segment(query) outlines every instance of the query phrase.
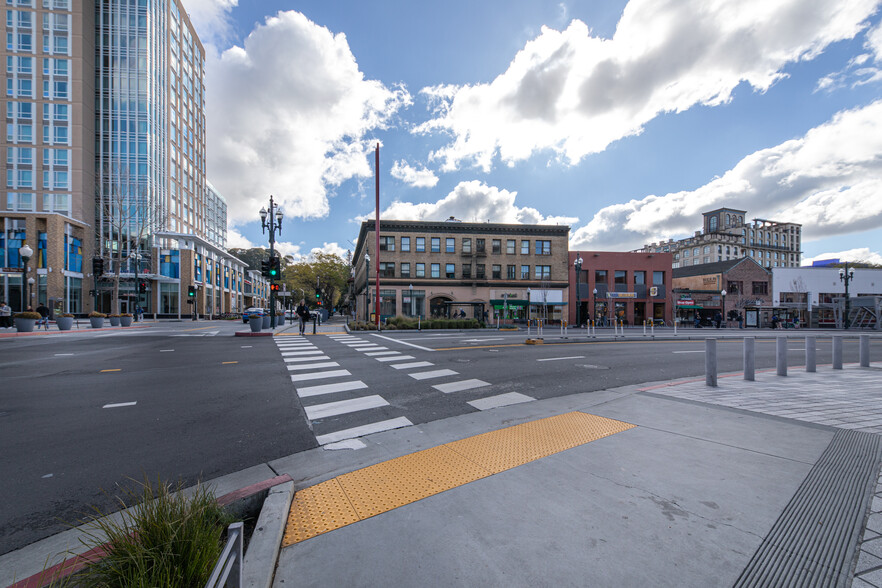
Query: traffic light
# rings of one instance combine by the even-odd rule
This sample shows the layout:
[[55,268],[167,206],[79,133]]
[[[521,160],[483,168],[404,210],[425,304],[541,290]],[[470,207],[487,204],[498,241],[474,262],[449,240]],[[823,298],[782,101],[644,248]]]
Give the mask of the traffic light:
[[192,285],[188,286],[188,297],[192,297],[191,298],[196,296],[196,287]]
[[104,259],[100,257],[94,257],[93,260],[93,275],[98,276],[103,275],[104,271]]
[[322,306],[322,302],[320,299],[317,303],[318,306]]
[[270,260],[266,259],[261,261],[261,276],[269,278],[270,276]]
[[138,289],[139,293],[146,293],[147,291],[147,282],[145,281],[140,281],[139,284]]
[[315,296],[318,301],[321,297],[321,291],[318,289],[316,289],[315,292]]
[[280,284],[276,283],[271,283],[270,286],[270,290],[273,292],[279,292],[280,290]]
[[281,275],[281,260],[279,256],[272,256],[269,261],[269,276],[271,280],[278,279]]

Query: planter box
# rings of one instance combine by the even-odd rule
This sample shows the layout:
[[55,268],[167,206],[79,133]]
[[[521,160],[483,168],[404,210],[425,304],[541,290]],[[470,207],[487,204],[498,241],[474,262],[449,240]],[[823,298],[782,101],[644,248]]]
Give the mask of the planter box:
[[116,327],[116,326],[120,326],[120,317],[108,317],[110,322],[110,325]]
[[128,327],[132,325],[133,319],[135,317],[125,316],[121,316],[120,319],[120,323],[122,327]]
[[35,325],[37,319],[15,318],[14,320],[16,328],[18,332],[33,332]]
[[59,330],[64,331],[71,330],[74,321],[74,317],[60,317],[60,316],[56,318],[56,324]]
[[91,328],[103,328],[104,324],[104,318],[98,317],[89,317]]

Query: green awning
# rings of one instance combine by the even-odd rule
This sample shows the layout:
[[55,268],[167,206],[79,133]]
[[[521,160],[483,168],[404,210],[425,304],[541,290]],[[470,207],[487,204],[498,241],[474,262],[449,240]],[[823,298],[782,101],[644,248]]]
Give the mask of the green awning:
[[[524,307],[528,305],[528,300],[511,299],[507,299],[507,307]],[[503,299],[491,299],[489,304],[496,308],[502,308],[506,305],[506,301]]]
[[703,309],[703,306],[699,305],[679,305],[675,308],[680,309]]

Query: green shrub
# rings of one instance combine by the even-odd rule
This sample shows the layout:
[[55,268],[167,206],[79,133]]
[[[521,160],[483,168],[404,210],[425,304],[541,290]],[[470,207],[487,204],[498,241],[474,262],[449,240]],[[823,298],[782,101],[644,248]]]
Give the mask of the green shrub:
[[221,553],[223,532],[231,520],[224,513],[209,489],[199,483],[192,492],[185,493],[180,483],[174,488],[169,484],[158,482],[155,486],[146,480],[139,488],[124,491],[126,499],[119,499],[121,508],[128,508],[126,501],[135,505],[122,517],[106,517],[96,509],[82,542],[88,549],[103,545],[106,555],[92,562],[71,578],[74,584],[99,587],[160,586],[173,588],[205,585]]

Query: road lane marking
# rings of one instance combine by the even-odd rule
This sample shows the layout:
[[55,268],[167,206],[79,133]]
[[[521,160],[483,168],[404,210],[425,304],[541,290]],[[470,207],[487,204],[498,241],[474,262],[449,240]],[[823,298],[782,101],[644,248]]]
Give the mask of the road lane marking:
[[442,377],[454,375],[458,375],[458,372],[448,369],[442,369],[440,370],[429,371],[423,372],[418,372],[409,374],[409,376],[415,379],[420,380]]
[[113,408],[120,407],[133,406],[137,404],[137,402],[124,402],[126,403],[121,403],[107,404],[102,406],[102,408]]
[[389,403],[379,395],[373,395],[358,398],[310,406],[304,408],[307,416],[310,420],[315,420],[323,418],[365,410],[389,405]]
[[163,349],[158,351],[162,352],[172,352],[175,350],[173,349]]
[[319,395],[338,392],[367,388],[368,387],[363,381],[351,381],[347,382],[302,387],[296,388],[298,396],[302,398]]
[[521,403],[529,402],[536,399],[519,393],[513,392],[466,402],[470,405],[479,410],[485,410]]
[[536,360],[542,362],[547,361],[554,361],[563,360],[578,359],[585,358],[585,356],[581,355],[579,356],[559,357],[538,359]]
[[335,370],[324,372],[319,372],[307,374],[303,374],[291,375],[290,377],[292,381],[302,381],[332,377],[351,376],[351,374],[348,370],[342,369],[344,370]]
[[415,359],[415,356],[403,355],[396,355],[398,356],[379,357],[375,357],[374,359],[381,362],[395,361],[402,360]]
[[350,439],[360,437],[371,434],[414,425],[406,417],[398,417],[398,418],[377,422],[370,424],[323,435],[317,436],[316,439],[320,445],[325,445],[346,439]]
[[71,353],[56,353],[55,356],[72,356],[75,354]]
[[301,362],[321,360],[329,360],[330,358],[325,355],[320,356],[296,357],[287,357],[283,358],[283,362]]
[[309,351],[286,351],[281,353],[282,357],[294,356],[317,355],[325,354],[324,352],[319,350],[311,350]]
[[237,361],[224,361],[226,362],[222,362],[222,364],[236,364],[239,362]]
[[252,346],[250,345],[245,345],[241,346],[241,348],[252,348]]
[[415,362],[400,364],[390,364],[395,369],[408,369],[426,367],[433,366],[434,364],[430,362],[424,361]]
[[489,386],[490,384],[484,381],[476,379],[467,380],[435,385],[431,386],[444,393],[450,393],[477,388],[480,387]]
[[287,368],[290,371],[300,370],[315,369],[325,368],[332,367],[339,367],[339,363],[330,361],[326,362],[315,363],[300,365],[288,365]]
[[413,347],[422,350],[431,352],[435,350],[433,349],[417,345],[409,342],[388,337],[377,334],[374,334],[373,336],[397,343],[399,343]]
[[100,373],[111,372],[117,372],[121,371],[121,368],[118,368],[114,369],[108,369],[100,370]]
[[681,351],[673,351],[672,353],[676,354],[695,353],[705,353],[705,351],[703,350],[685,350]]
[[365,355],[371,357],[379,356],[396,355],[400,355],[400,351],[386,351],[366,352],[365,351]]

